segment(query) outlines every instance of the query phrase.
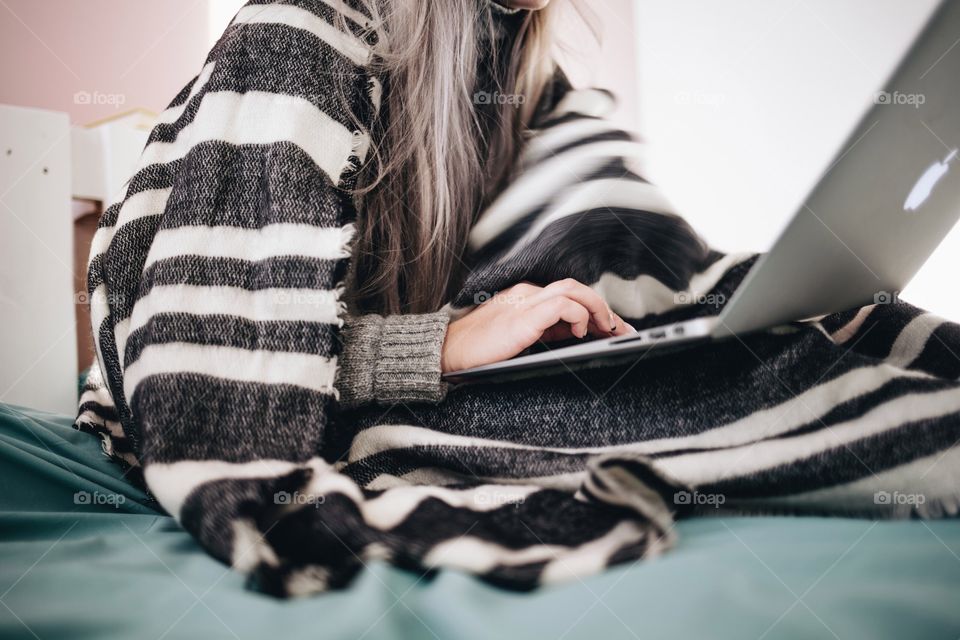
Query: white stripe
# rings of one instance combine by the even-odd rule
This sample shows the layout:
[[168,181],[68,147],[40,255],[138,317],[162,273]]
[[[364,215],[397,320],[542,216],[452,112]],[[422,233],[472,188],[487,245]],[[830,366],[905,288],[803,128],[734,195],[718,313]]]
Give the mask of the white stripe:
[[372,24],[370,19],[367,15],[348,6],[344,0],[321,0],[326,4],[337,12],[361,26],[365,28],[370,28]]
[[648,545],[645,550],[645,558],[649,559],[658,555],[673,545],[676,535],[670,530],[658,535],[657,531],[649,527],[645,528],[633,521],[628,520],[619,524],[602,537],[593,540],[553,558],[543,570],[540,581],[544,584],[557,584],[575,579],[581,580],[601,572],[606,569],[614,553],[648,537]]
[[233,463],[219,460],[199,461],[188,460],[171,463],[157,463],[147,464],[144,468],[144,478],[151,491],[160,503],[170,514],[179,520],[182,505],[191,492],[204,483],[226,479],[274,478],[279,477],[299,468],[310,467],[319,473],[330,467],[319,457],[302,463],[273,459],[264,459],[243,463]]
[[[436,499],[456,508],[466,508],[474,512],[488,512],[507,505],[522,503],[527,497],[541,488],[533,486],[506,486],[485,485],[461,490],[454,490],[442,487],[420,486],[394,487],[387,492],[360,505],[365,521],[372,526],[382,530],[389,530],[399,525],[427,499]],[[317,477],[307,488],[308,495],[317,496],[330,492],[326,475]]]
[[[633,279],[623,279],[617,274],[608,272],[601,275],[600,279],[592,288],[604,298],[617,314],[628,317],[637,318],[650,314],[661,313],[679,306],[677,294],[679,293],[650,275],[642,274]],[[685,296],[692,301],[702,300],[715,286],[731,267],[744,261],[753,255],[752,254],[728,254],[715,262],[704,271],[694,275],[684,291]]]
[[351,223],[340,228],[326,228],[307,224],[279,223],[251,229],[229,226],[188,226],[161,230],[156,234],[144,265],[144,271],[158,261],[175,257],[191,255],[213,258],[232,258],[241,260],[258,261],[281,256],[294,256],[327,260],[349,258],[349,243],[356,229]]
[[487,209],[470,232],[469,240],[471,248],[480,249],[501,234],[517,220],[537,207],[545,205],[556,197],[564,188],[581,183],[590,174],[614,157],[642,156],[645,147],[637,142],[619,141],[603,141],[573,148],[567,152],[552,157],[522,173]]
[[[922,517],[941,517],[937,510],[942,508],[950,515],[957,515],[958,500],[960,500],[960,447],[951,448],[875,474],[867,476],[851,483],[790,495],[736,501],[735,508],[768,510],[772,507],[785,507],[795,510],[828,510],[841,514],[874,512],[879,515],[889,513],[894,509],[893,514],[905,517],[909,515],[910,504],[902,500],[895,504],[894,492],[907,496],[922,496],[923,502],[915,509]],[[887,502],[880,501],[876,494],[882,491],[890,494],[891,500]]]
[[669,475],[685,483],[696,485],[718,480],[723,477],[740,477],[796,461],[870,437],[915,421],[936,418],[960,411],[960,389],[948,389],[938,392],[909,394],[877,406],[862,416],[830,427],[824,427],[810,433],[782,440],[770,440],[753,443],[747,446],[659,459],[655,465]]
[[252,520],[244,518],[231,521],[233,532],[231,566],[242,573],[248,573],[254,570],[261,562],[274,567],[279,565],[279,560],[269,543],[265,539],[265,534],[260,531]]
[[830,335],[831,340],[836,344],[840,345],[846,343],[855,335],[874,309],[876,305],[870,305],[860,308],[855,317],[842,327]]
[[127,366],[124,373],[124,394],[131,399],[139,383],[148,376],[166,374],[195,374],[211,376],[233,381],[280,385],[292,385],[324,393],[334,394],[334,382],[336,371],[336,358],[328,358],[319,355],[244,349],[224,346],[200,345],[185,343],[152,344],[144,348],[138,360]]
[[331,46],[358,66],[368,66],[371,56],[371,49],[358,38],[337,28],[311,12],[291,5],[249,5],[239,10],[234,24],[281,24],[310,32]]
[[[180,131],[175,142],[156,141],[147,146],[140,161],[140,168],[159,163],[168,163],[182,158],[198,144],[210,141],[219,141],[235,145],[265,145],[288,141],[302,148],[320,169],[326,173],[334,184],[338,184],[343,171],[349,166],[355,151],[362,151],[367,135],[358,136],[308,101],[299,97],[256,91],[250,91],[242,94],[230,91],[205,93],[194,120]],[[357,152],[357,156],[362,161],[364,156]]]
[[168,108],[159,115],[155,124],[171,124],[177,121],[181,117],[185,110],[192,100],[207,85],[217,63],[213,61],[204,66],[200,73],[197,77],[186,99],[180,105]]
[[[118,321],[114,327],[114,339],[117,351],[121,373],[125,368],[125,349],[127,340],[130,334],[129,328],[131,323],[131,316]],[[135,306],[133,313],[137,312]]]
[[[590,210],[618,208],[641,210],[667,215],[674,214],[674,209],[658,188],[648,183],[615,179],[599,179],[579,184],[573,187],[555,204],[539,215],[534,223],[513,245],[510,250],[500,258],[500,262],[506,262],[525,249],[527,245],[536,240],[548,226],[564,218]],[[632,233],[624,226],[624,233]]]
[[[184,501],[200,485],[212,481],[235,478],[264,478],[277,477],[301,467],[313,467],[316,471],[310,484],[304,488],[302,499],[309,504],[310,498],[335,492],[343,493],[354,500],[361,509],[365,522],[378,529],[387,530],[398,525],[427,498],[434,497],[453,505],[469,508],[476,511],[486,511],[502,506],[500,499],[521,500],[539,488],[486,486],[459,491],[435,487],[414,487],[394,489],[377,498],[366,501],[355,484],[345,477],[332,471],[322,460],[314,459],[303,464],[277,460],[262,460],[246,463],[229,463],[221,461],[185,461],[168,464],[153,464],[145,467],[145,479],[160,503],[179,519]],[[571,549],[558,545],[537,545],[515,550],[467,536],[441,543],[433,548],[423,560],[426,565],[455,567],[482,572],[501,564],[517,565],[540,561],[550,561],[543,575],[544,582],[556,582],[597,572],[606,566],[610,555],[624,546],[641,540],[650,533],[635,522],[629,521],[620,524],[602,537]],[[666,536],[663,542],[652,541],[652,552],[668,545]]]
[[513,449],[571,454],[630,453],[649,454],[692,448],[720,448],[745,444],[776,436],[817,419],[839,404],[878,388],[892,379],[903,378],[930,378],[926,374],[908,371],[882,364],[872,367],[858,368],[812,388],[778,405],[755,412],[735,422],[695,435],[597,447],[572,448],[535,446],[490,439],[453,435],[411,425],[385,425],[368,428],[358,433],[353,440],[348,458],[351,463],[387,450],[421,446],[440,446],[474,448]]
[[558,149],[577,141],[603,133],[619,131],[613,124],[605,120],[584,118],[554,126],[537,132],[527,143],[520,158],[521,163],[528,166],[538,162]]
[[922,353],[933,332],[945,322],[942,318],[930,313],[923,313],[912,320],[903,328],[892,346],[890,352],[885,360],[890,365],[906,368]]
[[315,504],[316,498],[336,492],[343,493],[357,503],[367,524],[382,530],[388,530],[400,524],[426,499],[435,498],[455,507],[484,512],[522,501],[531,494],[541,489],[536,486],[508,486],[486,485],[464,489],[424,486],[396,487],[381,496],[367,500],[354,482],[345,476],[336,472],[319,457],[300,463],[273,459],[239,463],[220,461],[182,461],[165,464],[150,464],[145,467],[145,479],[160,502],[174,517],[179,517],[183,502],[189,494],[202,484],[220,480],[279,477],[299,468],[310,468],[314,470],[311,481],[299,490],[296,503],[291,503],[291,509],[303,504]]
[[[115,421],[105,419],[101,416],[91,410],[86,410],[77,417],[75,422],[103,428],[107,430],[109,436],[119,438],[125,437],[121,424]],[[81,398],[80,404],[90,401],[89,399]]]
[[581,89],[568,92],[550,114],[547,119],[555,118],[570,113],[578,113],[593,117],[601,117],[609,115],[616,106],[615,100],[609,93],[594,89]]
[[158,216],[163,214],[173,188],[163,188],[142,191],[130,196],[123,204],[118,214],[116,223],[112,226],[98,228],[91,243],[91,259],[107,251],[110,243],[118,230],[128,223],[150,216]]
[[369,80],[368,91],[372,106],[375,113],[379,113],[382,102],[383,90],[382,84],[377,77],[371,76]]
[[154,287],[149,293],[138,301],[128,329],[131,333],[145,326],[153,316],[165,313],[180,313],[198,315],[228,315],[257,322],[276,321],[298,321],[331,324],[339,324],[337,312],[339,293],[335,290],[293,289],[266,289],[252,291],[240,288],[221,286],[166,285]]
[[403,475],[399,478],[385,474],[379,476],[366,487],[373,490],[372,482],[377,482],[381,488],[388,488],[401,484],[432,485],[436,486],[463,483],[465,478],[477,480],[487,483],[499,485],[533,485],[538,487],[563,491],[573,494],[580,488],[587,473],[586,471],[564,472],[543,476],[528,476],[520,478],[486,475],[478,475],[470,474],[467,478],[464,474],[437,467],[420,467]]
[[96,340],[99,340],[100,330],[107,319],[110,309],[108,302],[107,288],[105,284],[100,284],[94,291],[91,296],[89,302],[89,309],[94,336]]
[[439,543],[426,554],[423,561],[424,566],[454,568],[477,573],[487,572],[500,565],[515,566],[538,562],[549,561],[540,577],[544,584],[558,583],[595,574],[605,568],[611,554],[627,545],[641,540],[651,534],[635,522],[629,520],[620,523],[603,536],[573,548],[542,543],[515,549],[511,549],[493,542],[469,536],[464,536]]
[[[113,226],[100,228],[96,232],[91,245],[90,260],[107,252],[118,230],[129,223],[150,216],[159,216],[163,214],[173,188],[144,190],[127,198],[118,213],[117,221]],[[111,304],[104,285],[99,285],[90,304],[92,326],[99,328],[115,305]],[[116,319],[116,324],[112,329],[120,367],[122,373],[124,365],[124,353],[128,331],[129,318]],[[98,329],[93,335],[98,354],[102,357],[102,351],[99,344],[100,334]]]

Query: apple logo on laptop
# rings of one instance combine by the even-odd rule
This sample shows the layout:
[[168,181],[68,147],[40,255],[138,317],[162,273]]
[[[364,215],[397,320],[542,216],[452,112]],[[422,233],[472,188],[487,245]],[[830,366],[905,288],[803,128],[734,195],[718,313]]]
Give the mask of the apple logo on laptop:
[[949,164],[956,157],[958,150],[954,148],[943,161],[938,161],[929,167],[916,183],[907,198],[904,204],[904,210],[910,212],[915,211],[926,202],[936,185],[949,170]]

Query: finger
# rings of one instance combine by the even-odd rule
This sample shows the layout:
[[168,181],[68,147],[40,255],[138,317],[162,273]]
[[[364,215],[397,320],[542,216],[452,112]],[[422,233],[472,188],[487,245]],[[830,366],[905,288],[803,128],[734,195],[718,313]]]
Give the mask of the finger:
[[559,342],[576,338],[571,331],[571,326],[565,322],[561,322],[546,330],[540,337],[540,341],[547,343]]
[[559,322],[567,322],[570,326],[570,331],[575,337],[582,338],[588,334],[591,315],[588,309],[578,302],[566,297],[556,296],[545,300],[524,312],[537,329],[541,336]]
[[[594,337],[599,338],[615,337],[634,334],[636,330],[619,316],[616,316],[616,329],[612,334],[603,330],[598,327],[591,321],[589,324],[589,334]],[[572,334],[570,325],[565,322],[561,322],[546,330],[541,336],[540,340],[548,343],[568,340],[578,337]]]
[[629,335],[636,332],[636,329],[631,325],[627,323],[618,315],[614,313],[615,317],[616,327],[612,334],[616,336]]
[[[574,335],[571,326],[565,322],[561,322],[546,331],[540,339],[545,342],[553,342],[575,338],[580,338],[580,336]],[[616,335],[606,331],[596,326],[592,320],[588,322],[588,335],[594,338],[607,338]]]
[[613,332],[616,326],[615,315],[601,296],[589,287],[573,279],[568,278],[549,285],[534,299],[538,301],[553,296],[562,296],[572,299],[588,309],[593,322],[601,331],[601,335],[608,335]]

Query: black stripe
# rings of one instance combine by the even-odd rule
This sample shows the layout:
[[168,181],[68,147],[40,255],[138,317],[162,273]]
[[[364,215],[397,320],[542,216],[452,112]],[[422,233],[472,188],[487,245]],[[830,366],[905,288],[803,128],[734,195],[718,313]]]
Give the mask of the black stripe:
[[141,435],[138,426],[134,421],[126,401],[122,384],[123,378],[111,320],[108,316],[101,324],[99,328],[94,328],[98,335],[97,342],[101,356],[100,365],[103,369],[106,377],[105,381],[111,397],[114,401],[116,410],[124,433],[131,443],[132,448],[139,458],[140,453]]
[[335,283],[336,261],[305,257],[287,256],[251,261],[233,258],[190,255],[181,255],[157,261],[149,266],[143,276],[138,292],[138,299],[148,294],[154,287],[175,285],[214,286],[232,287],[252,291],[274,288],[279,289],[305,289],[328,290]]
[[[468,257],[471,262],[478,264],[487,263],[491,265],[496,263],[499,257],[507,252],[513,247],[515,242],[535,224],[539,216],[558,199],[555,194],[515,220],[509,227],[490,241],[476,253]],[[610,159],[601,166],[583,177],[581,182],[576,186],[594,181],[614,178],[632,181],[646,182],[643,179],[627,170],[620,159]],[[472,274],[474,279],[484,279],[483,272]],[[464,295],[462,291],[460,298],[454,303],[457,307]]]
[[151,317],[147,324],[133,332],[126,343],[125,366],[129,367],[139,359],[143,349],[151,345],[181,342],[200,345],[225,346],[254,350],[311,354],[330,354],[337,339],[337,328],[329,324],[314,322],[270,321],[253,321],[235,316],[219,315],[201,315],[182,313],[161,313]]
[[502,291],[519,282],[526,281],[542,286],[569,277],[585,283],[596,283],[602,274],[614,274],[625,279],[634,279],[641,275],[649,275],[674,290],[681,291],[687,288],[693,275],[702,271],[710,254],[709,249],[683,219],[672,215],[617,207],[607,207],[567,216],[550,224],[535,239],[513,255],[509,261],[474,271],[455,300],[454,307],[471,306],[478,294]]
[[[343,17],[343,23],[355,37],[364,39],[371,47],[377,43],[377,35],[366,26],[341,13],[322,0],[249,0],[246,5],[266,5],[285,4],[307,10],[317,16],[322,18],[329,24],[339,27],[341,23],[338,18]],[[346,2],[347,7],[352,8],[363,16],[367,25],[372,25],[372,19],[362,4]]]
[[103,420],[115,422],[119,423],[120,419],[115,407],[111,406],[105,406],[98,402],[94,401],[87,401],[80,404],[78,409],[78,413],[82,414],[86,412],[92,413]]
[[[191,225],[232,226],[250,229],[278,223],[294,223],[314,225],[320,227],[339,227],[338,221],[330,214],[340,210],[344,197],[334,186],[328,177],[302,148],[291,142],[279,142],[269,145],[235,145],[221,141],[209,141],[193,146],[188,155],[184,173],[170,197],[164,212],[162,228],[168,229]],[[202,177],[204,166],[230,167],[218,175],[214,183]]]
[[340,471],[355,480],[360,486],[365,486],[382,474],[401,475],[417,469],[435,467],[451,473],[462,474],[464,481],[479,481],[478,478],[495,477],[522,478],[585,470],[586,460],[594,454],[567,454],[534,449],[519,449],[495,447],[462,447],[442,445],[428,445],[397,448],[379,452],[348,465]]
[[147,216],[130,222],[117,229],[102,261],[103,269],[102,278],[108,285],[110,316],[115,324],[130,316],[134,305],[136,292],[147,256],[157,231],[160,221],[160,216]]
[[[883,404],[905,395],[914,394],[932,393],[954,387],[955,383],[945,380],[906,378],[898,378],[889,381],[874,390],[833,406],[819,419],[815,419],[775,436],[768,436],[760,439],[764,441],[782,440],[801,436],[830,428],[859,418]],[[745,445],[737,443],[724,447],[695,447],[658,452],[650,456],[657,459],[668,458],[690,454],[735,449]]]
[[[843,445],[832,447],[809,457],[792,461],[758,473],[740,476],[698,487],[700,491],[722,494],[728,498],[761,498],[790,495],[845,484],[889,470],[952,448],[960,437],[960,413],[953,412],[940,417],[905,423],[876,435]],[[925,402],[921,396],[916,402]],[[828,437],[826,446],[831,446]]]
[[508,383],[484,382],[452,389],[441,405],[399,405],[386,410],[376,407],[351,412],[342,418],[350,427],[333,429],[338,437],[349,441],[356,432],[378,425],[414,425],[436,431],[542,447],[584,448],[619,445],[700,434],[790,400],[821,376],[824,384],[853,369],[874,364],[853,353],[837,361],[836,347],[814,328],[788,335],[754,334],[743,338],[684,349],[665,357],[650,357],[626,363],[514,380]]
[[575,140],[553,150],[548,155],[544,156],[544,160],[557,156],[580,147],[601,142],[616,141],[635,141],[635,137],[628,132],[614,129],[614,130],[598,133]]
[[123,202],[112,205],[104,212],[99,223],[99,227],[108,227],[116,225],[122,207],[130,197],[149,190],[167,189],[173,186],[174,176],[180,172],[183,162],[183,158],[167,163],[161,163],[149,165],[138,171],[130,180]]
[[262,459],[302,461],[319,452],[332,398],[326,394],[296,386],[233,381],[200,374],[179,373],[151,375],[142,380],[133,395],[131,405],[138,420],[147,446],[142,453],[145,464],[175,462],[181,460],[220,460],[239,463]]
[[910,368],[922,371],[951,380],[957,380],[960,376],[960,326],[951,322],[945,322],[933,331],[919,356],[915,359]]
[[311,33],[287,24],[241,24],[233,26],[210,54],[215,65],[206,84],[190,101],[175,122],[155,125],[147,144],[175,141],[180,133],[193,122],[205,96],[215,92],[262,92],[270,94],[276,105],[276,117],[281,118],[290,110],[290,97],[302,98],[349,130],[357,129],[357,120],[353,116],[355,109],[364,114],[372,109],[368,91],[370,76],[363,68],[357,66],[336,49]]
[[903,303],[877,304],[864,322],[854,338],[842,345],[847,348],[851,348],[856,352],[878,360],[884,359],[889,355],[891,347],[909,322],[922,313],[919,309]]

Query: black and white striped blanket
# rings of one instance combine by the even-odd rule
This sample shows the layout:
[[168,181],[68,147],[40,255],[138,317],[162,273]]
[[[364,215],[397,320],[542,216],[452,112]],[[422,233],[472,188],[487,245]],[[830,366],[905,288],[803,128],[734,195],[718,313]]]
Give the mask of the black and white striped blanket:
[[[158,501],[215,557],[249,575],[255,588],[278,595],[303,594],[343,586],[372,558],[419,570],[459,568],[508,587],[525,588],[578,577],[668,549],[676,516],[722,511],[934,517],[957,512],[960,471],[960,328],[902,303],[880,304],[793,327],[659,357],[454,389],[442,405],[380,407],[349,413],[337,411],[335,383],[341,291],[353,230],[349,190],[357,167],[368,158],[368,129],[379,107],[381,83],[367,71],[376,40],[357,8],[341,7],[349,32],[335,28],[334,0],[253,1],[242,9],[197,76],[162,115],[126,192],[105,212],[92,248],[89,282],[98,360],[82,398],[77,426],[101,434],[107,451],[139,474]],[[543,284],[570,277],[590,284],[636,326],[717,313],[753,260],[711,251],[631,165],[642,147],[602,118],[610,97],[594,90],[567,94],[527,145],[517,179],[479,220],[471,235],[472,275],[450,309],[455,314],[520,281]],[[358,128],[341,96],[365,124]]]

